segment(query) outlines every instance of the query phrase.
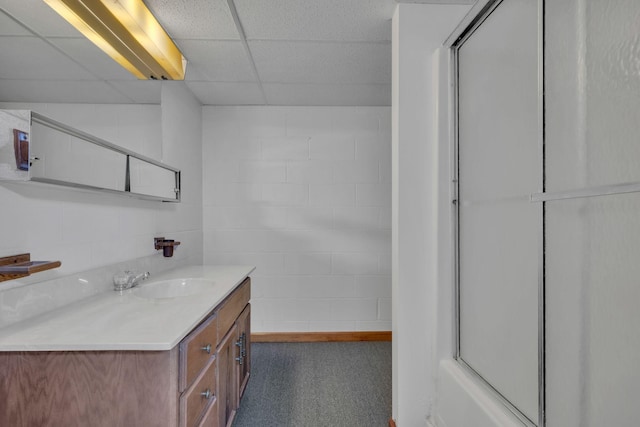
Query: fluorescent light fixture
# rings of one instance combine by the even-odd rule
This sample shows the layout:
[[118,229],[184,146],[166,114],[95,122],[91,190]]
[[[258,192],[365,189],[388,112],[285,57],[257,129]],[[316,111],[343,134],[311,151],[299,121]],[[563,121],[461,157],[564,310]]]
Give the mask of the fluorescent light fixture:
[[101,49],[139,79],[151,79],[184,80],[186,61],[179,50],[146,6],[142,0],[43,0],[52,8]]

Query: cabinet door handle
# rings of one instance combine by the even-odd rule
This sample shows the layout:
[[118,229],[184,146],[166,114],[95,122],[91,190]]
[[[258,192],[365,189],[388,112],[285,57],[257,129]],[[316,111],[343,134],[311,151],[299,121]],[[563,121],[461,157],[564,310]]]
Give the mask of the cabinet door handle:
[[205,392],[201,392],[200,395],[206,399],[210,399],[210,398],[212,394],[209,388]]
[[205,346],[201,347],[201,350],[205,351],[208,354],[210,354],[212,346],[210,345],[212,344],[208,344]]
[[239,362],[239,365],[242,365],[243,363],[243,358],[241,357],[236,357],[235,360]]
[[246,333],[243,332],[241,338],[242,345],[241,348],[241,355],[242,357],[246,357]]

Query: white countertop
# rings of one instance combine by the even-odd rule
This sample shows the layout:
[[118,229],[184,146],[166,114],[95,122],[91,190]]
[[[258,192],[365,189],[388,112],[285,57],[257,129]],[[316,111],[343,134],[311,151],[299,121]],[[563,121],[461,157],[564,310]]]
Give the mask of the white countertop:
[[[171,350],[255,269],[250,266],[189,266],[172,270],[151,277],[132,290],[121,292],[109,291],[27,320],[0,329],[0,351],[85,351],[116,350]],[[212,281],[211,288],[190,296],[156,299],[137,297],[135,290],[158,281],[174,278],[200,278]]]

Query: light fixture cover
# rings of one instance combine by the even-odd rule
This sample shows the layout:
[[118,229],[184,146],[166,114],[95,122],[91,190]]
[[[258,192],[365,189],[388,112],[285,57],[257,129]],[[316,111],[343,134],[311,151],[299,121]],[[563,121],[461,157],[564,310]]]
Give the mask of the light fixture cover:
[[177,47],[146,6],[142,0],[43,0],[84,35],[126,69],[140,79],[184,80],[186,61]]

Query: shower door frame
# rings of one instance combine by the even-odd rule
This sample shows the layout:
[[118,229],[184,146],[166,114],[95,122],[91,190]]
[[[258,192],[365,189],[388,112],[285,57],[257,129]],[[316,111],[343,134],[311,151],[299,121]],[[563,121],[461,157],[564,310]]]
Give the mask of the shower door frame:
[[[504,0],[479,0],[445,42],[444,47],[449,50],[450,73],[448,77],[451,91],[449,105],[451,153],[451,178],[453,185],[452,203],[453,281],[454,300],[453,339],[454,346],[452,356],[466,371],[486,385],[491,394],[522,422],[529,427],[545,427],[546,422],[545,409],[545,241],[545,226],[544,221],[545,203],[538,203],[538,334],[538,419],[536,424],[527,417],[464,360],[461,355],[460,330],[460,247],[459,229],[460,225],[459,206],[459,134],[458,129],[459,109],[458,50]],[[544,0],[530,0],[537,1],[538,38],[537,42],[538,84],[537,96],[538,100],[538,153],[541,170],[538,186],[539,193],[531,195],[531,202],[535,204],[537,195],[545,193],[545,133],[544,86]]]

